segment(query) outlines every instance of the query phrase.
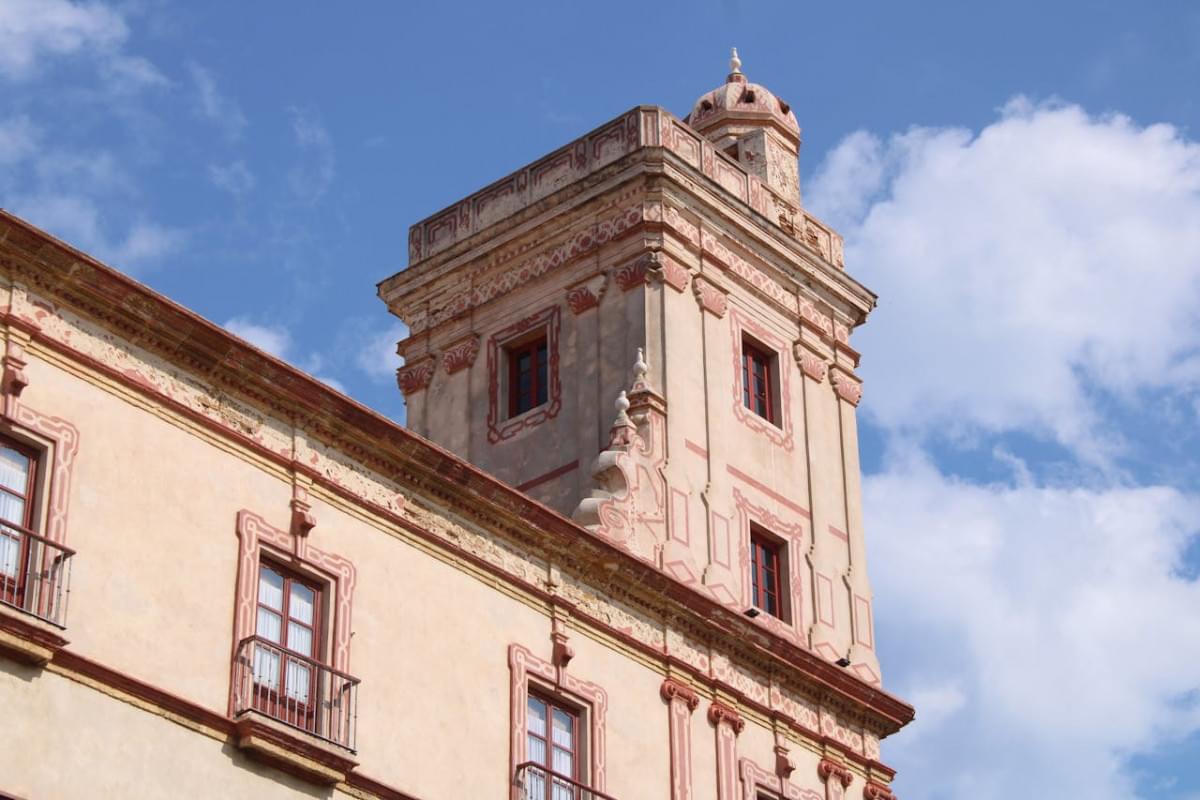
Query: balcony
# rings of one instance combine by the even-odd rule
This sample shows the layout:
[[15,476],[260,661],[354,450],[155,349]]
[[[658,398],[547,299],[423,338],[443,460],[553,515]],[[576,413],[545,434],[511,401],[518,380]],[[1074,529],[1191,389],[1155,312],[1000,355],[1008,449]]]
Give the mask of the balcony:
[[284,769],[320,783],[335,783],[343,780],[356,763],[350,758],[355,749],[358,679],[311,659],[284,649],[259,636],[251,636],[238,643],[233,670],[234,712],[239,734],[239,746]]
[[59,633],[65,626],[70,579],[71,562],[75,551],[12,522],[0,519],[0,650],[21,660],[40,664],[49,661],[67,642]]
[[533,762],[524,762],[516,768],[514,783],[521,793],[516,796],[523,800],[616,800],[612,796],[595,790],[564,775],[547,769],[544,765]]

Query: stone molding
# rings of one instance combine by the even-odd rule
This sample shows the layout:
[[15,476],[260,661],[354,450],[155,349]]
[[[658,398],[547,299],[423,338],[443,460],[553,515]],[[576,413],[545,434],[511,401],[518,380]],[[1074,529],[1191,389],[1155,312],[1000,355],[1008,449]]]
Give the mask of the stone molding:
[[442,355],[442,366],[447,374],[453,374],[474,364],[480,348],[480,337],[476,334],[472,334],[448,346]]

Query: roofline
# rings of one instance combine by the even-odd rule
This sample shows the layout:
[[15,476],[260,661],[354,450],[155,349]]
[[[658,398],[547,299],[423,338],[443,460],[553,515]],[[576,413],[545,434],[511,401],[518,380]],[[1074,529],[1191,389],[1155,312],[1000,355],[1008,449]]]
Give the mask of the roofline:
[[[553,535],[561,547],[581,557],[593,551],[608,564],[614,563],[639,577],[634,585],[662,595],[696,615],[695,622],[719,623],[718,631],[727,642],[740,641],[754,653],[784,665],[837,698],[866,708],[891,733],[914,719],[914,708],[893,695],[870,685],[803,648],[769,635],[767,647],[744,637],[745,621],[736,613],[675,580],[475,466],[276,357],[265,352],[178,303],[0,207],[0,267],[7,272],[23,272],[57,300],[106,327],[115,328],[133,344],[175,361],[255,405],[296,423],[319,423],[326,438],[363,449],[374,448],[377,461],[416,469],[417,477],[433,481],[443,491],[469,490],[472,500],[507,518],[522,521],[524,529]],[[3,258],[5,250],[30,262],[26,265]]]

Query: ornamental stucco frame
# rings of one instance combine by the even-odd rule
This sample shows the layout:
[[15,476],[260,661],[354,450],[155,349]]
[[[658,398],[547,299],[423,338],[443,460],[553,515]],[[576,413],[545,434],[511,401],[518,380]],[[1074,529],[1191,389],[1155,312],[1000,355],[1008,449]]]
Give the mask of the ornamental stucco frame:
[[[787,343],[730,303],[729,312],[732,335],[732,349],[734,373],[732,382],[733,410],[736,418],[752,430],[765,436],[775,444],[788,452],[793,451],[794,441],[790,389],[790,365],[787,357],[790,349]],[[765,419],[744,405],[743,398],[742,355],[744,337],[746,333],[774,354],[778,385],[779,404],[779,419],[777,423]]]
[[[487,352],[488,392],[487,440],[492,444],[510,439],[522,431],[536,426],[557,416],[562,407],[559,342],[561,325],[561,314],[559,306],[555,305],[523,318],[489,336]],[[502,418],[501,401],[503,348],[507,344],[542,327],[546,329],[548,358],[547,373],[549,384],[546,403],[511,418]]]
[[810,789],[802,789],[790,783],[778,775],[760,767],[750,759],[742,757],[739,762],[739,775],[742,786],[741,800],[758,800],[764,790],[780,800],[824,800],[822,794]]
[[45,520],[44,537],[57,544],[65,544],[67,539],[67,524],[71,482],[79,444],[79,431],[73,424],[61,418],[43,414],[20,402],[7,403],[0,428],[27,442],[46,455],[49,468],[39,482],[37,506],[38,513]]
[[742,580],[741,605],[749,609],[753,604],[749,557],[752,525],[756,524],[784,543],[787,549],[787,585],[788,619],[784,620],[764,612],[753,619],[754,623],[761,625],[776,634],[794,641],[803,641],[807,627],[805,595],[802,575],[801,562],[807,552],[805,545],[805,525],[801,522],[786,521],[764,507],[754,503],[735,487],[732,491],[739,521],[739,567]]
[[508,647],[508,660],[510,671],[510,797],[514,800],[519,800],[522,796],[515,774],[516,767],[526,761],[526,747],[528,696],[531,680],[537,687],[544,687],[549,694],[563,697],[584,709],[588,724],[588,740],[585,744],[588,769],[586,784],[596,792],[604,792],[606,783],[606,731],[607,693],[599,685],[582,680],[568,673],[565,667],[559,667],[534,655],[528,648],[514,643]]
[[262,516],[245,509],[238,512],[236,529],[239,542],[239,549],[235,597],[229,702],[229,715],[234,716],[237,702],[236,668],[237,650],[242,640],[256,633],[256,605],[259,567],[264,554],[283,564],[315,577],[328,587],[326,605],[329,630],[321,631],[319,641],[329,644],[329,665],[338,671],[350,674],[351,615],[357,570],[350,561],[340,556],[330,554],[309,544],[306,535],[299,535],[271,526]]

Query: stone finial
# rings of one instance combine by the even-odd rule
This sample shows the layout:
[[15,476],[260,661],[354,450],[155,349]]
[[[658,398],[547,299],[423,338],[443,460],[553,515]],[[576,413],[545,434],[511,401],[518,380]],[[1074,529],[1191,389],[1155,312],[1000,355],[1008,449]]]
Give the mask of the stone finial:
[[730,66],[731,74],[741,74],[741,69],[742,62],[739,57],[738,52],[736,47],[731,47],[731,57],[729,62]]
[[630,407],[630,403],[625,390],[621,390],[618,395],[614,403],[614,405],[618,413],[617,416],[617,420],[621,421],[626,417],[626,413]]
[[634,387],[645,383],[647,373],[649,366],[645,360],[643,348],[639,347],[637,350],[637,358],[633,366],[634,380]]

